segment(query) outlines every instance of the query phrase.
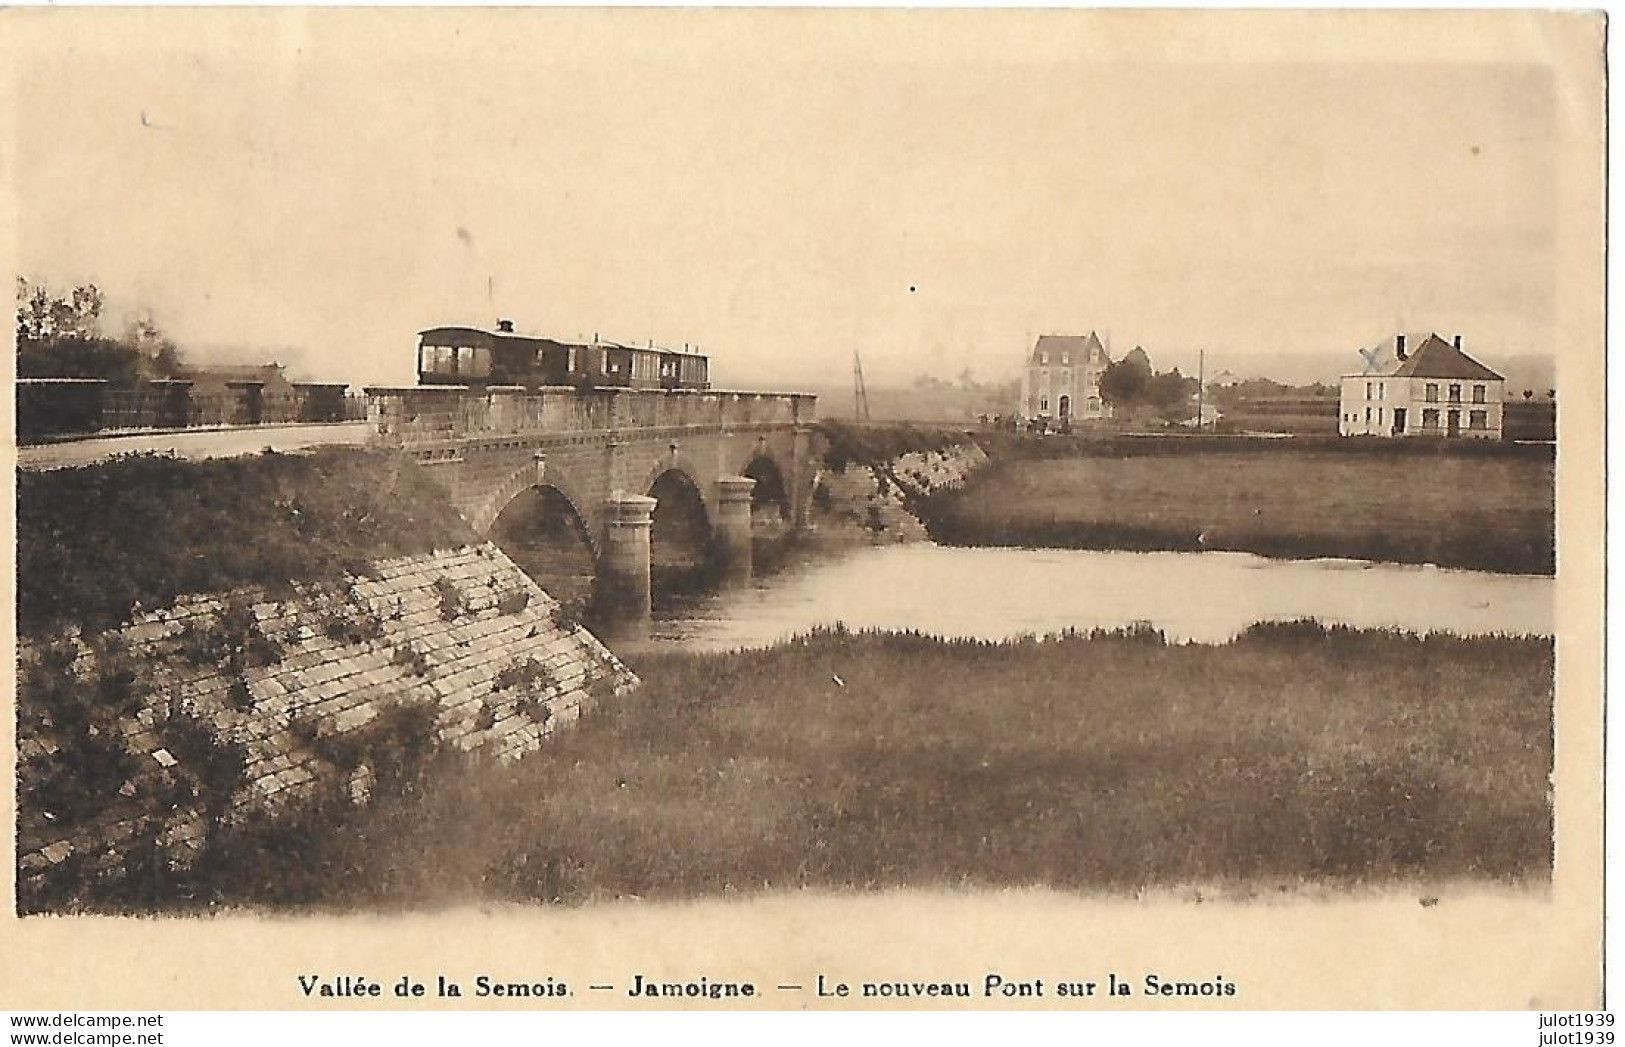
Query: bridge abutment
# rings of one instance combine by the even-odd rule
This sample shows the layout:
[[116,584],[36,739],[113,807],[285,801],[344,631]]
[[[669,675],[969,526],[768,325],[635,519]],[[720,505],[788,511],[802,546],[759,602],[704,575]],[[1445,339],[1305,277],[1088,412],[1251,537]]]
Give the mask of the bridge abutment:
[[741,476],[724,476],[716,479],[715,514],[713,533],[714,554],[719,570],[719,579],[723,584],[736,586],[749,583],[752,572],[752,551],[751,496],[756,480]]

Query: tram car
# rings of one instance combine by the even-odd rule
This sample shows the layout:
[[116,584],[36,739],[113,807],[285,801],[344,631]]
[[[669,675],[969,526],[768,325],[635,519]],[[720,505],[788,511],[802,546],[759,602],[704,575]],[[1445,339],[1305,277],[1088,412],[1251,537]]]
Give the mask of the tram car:
[[420,385],[604,386],[638,388],[709,389],[708,358],[702,354],[655,347],[633,347],[598,340],[592,344],[573,344],[514,332],[512,321],[500,320],[494,330],[455,326],[436,327],[421,331],[418,352],[418,380]]

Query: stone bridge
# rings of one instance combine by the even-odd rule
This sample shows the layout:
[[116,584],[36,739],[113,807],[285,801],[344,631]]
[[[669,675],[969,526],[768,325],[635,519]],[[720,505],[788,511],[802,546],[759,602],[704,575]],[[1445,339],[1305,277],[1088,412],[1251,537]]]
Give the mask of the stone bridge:
[[681,489],[698,498],[710,531],[712,551],[725,579],[739,581],[750,576],[752,505],[776,507],[793,528],[805,526],[816,470],[812,428],[816,396],[805,394],[671,390],[416,386],[367,388],[369,442],[403,450],[441,481],[457,508],[478,532],[488,533],[505,507],[531,488],[554,492],[569,505],[594,556],[600,601],[618,617],[635,622],[649,616],[650,519],[663,492]]

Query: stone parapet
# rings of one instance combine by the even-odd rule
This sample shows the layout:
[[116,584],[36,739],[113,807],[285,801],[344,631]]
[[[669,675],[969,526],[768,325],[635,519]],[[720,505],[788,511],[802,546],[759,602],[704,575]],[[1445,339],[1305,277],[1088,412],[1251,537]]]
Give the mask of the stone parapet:
[[810,425],[815,419],[816,397],[811,394],[614,388],[577,389],[572,387],[368,386],[367,413],[375,442],[391,446],[415,446],[419,443],[502,434],[568,433],[625,429],[680,429],[695,427],[746,427],[772,425]]

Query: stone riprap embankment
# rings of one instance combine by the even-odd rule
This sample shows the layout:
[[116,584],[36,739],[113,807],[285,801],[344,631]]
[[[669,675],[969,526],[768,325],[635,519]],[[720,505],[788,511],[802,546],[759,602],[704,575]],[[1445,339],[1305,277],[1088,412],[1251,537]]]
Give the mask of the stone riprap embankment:
[[814,503],[837,523],[853,524],[866,530],[877,538],[899,541],[916,541],[928,538],[925,527],[911,510],[914,502],[929,495],[962,487],[969,475],[987,464],[987,455],[977,444],[967,442],[938,450],[909,452],[884,463],[869,465],[849,463],[843,471],[825,469],[816,476]]
[[73,629],[20,649],[18,871],[20,900],[51,884],[55,896],[85,897],[143,860],[182,870],[195,860],[215,829],[324,802],[363,803],[409,763],[437,750],[481,751],[505,760],[519,758],[592,705],[635,686],[635,676],[492,544],[380,561],[336,584],[295,587],[289,595],[250,591],[182,598],[170,608],[136,613],[126,626],[86,638]]

